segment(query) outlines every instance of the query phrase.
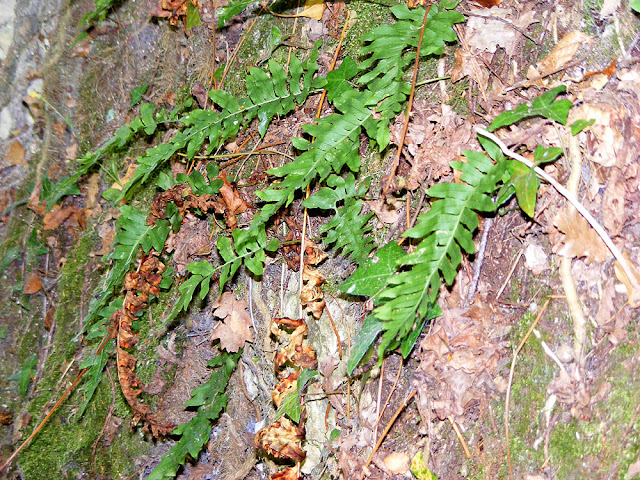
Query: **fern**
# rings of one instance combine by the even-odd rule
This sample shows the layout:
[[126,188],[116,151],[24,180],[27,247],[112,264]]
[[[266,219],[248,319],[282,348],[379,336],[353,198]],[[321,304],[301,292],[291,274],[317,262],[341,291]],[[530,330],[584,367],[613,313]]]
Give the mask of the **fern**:
[[181,435],[180,439],[162,459],[159,465],[152,471],[146,480],[159,480],[167,478],[174,478],[178,469],[185,464],[188,455],[195,459],[209,439],[212,421],[218,418],[226,406],[228,399],[224,392],[242,353],[241,349],[239,353],[234,354],[222,352],[208,363],[209,367],[217,369],[206,383],[195,389],[191,398],[184,406],[191,407],[198,407],[198,412],[192,420],[179,426],[173,431],[173,435]]
[[319,88],[320,84],[313,84],[313,76],[317,70],[318,44],[304,63],[292,56],[290,69],[291,77],[288,83],[286,74],[282,66],[271,60],[269,64],[270,76],[256,68],[252,68],[246,82],[248,96],[240,100],[223,91],[213,90],[208,93],[213,103],[221,108],[220,112],[198,109],[194,110],[178,121],[188,128],[175,134],[170,141],[147,150],[144,155],[136,159],[139,165],[133,176],[115,200],[129,197],[135,187],[144,182],[175,153],[186,148],[187,159],[191,159],[208,140],[207,154],[211,152],[225,141],[234,136],[251,121],[257,117],[259,121],[258,130],[263,137],[272,118],[277,115],[284,115],[294,110],[297,104],[304,102],[312,88]]
[[[461,183],[447,183],[434,185],[426,192],[435,199],[429,211],[419,217],[416,226],[404,233],[406,237],[421,240],[415,251],[400,258],[396,265],[403,271],[390,277],[386,287],[379,295],[380,305],[368,319],[358,342],[371,344],[382,331],[382,340],[378,350],[381,355],[400,346],[403,356],[408,356],[426,320],[439,315],[439,309],[435,303],[441,283],[441,277],[449,286],[454,281],[463,253],[474,254],[475,248],[472,237],[478,226],[477,212],[493,212],[496,207],[491,198],[503,176],[507,163],[500,152],[487,146],[496,163],[481,152],[464,151],[468,163],[452,162],[452,166],[461,173]],[[349,365],[351,371],[358,362],[352,360]]]
[[337,250],[341,250],[343,254],[348,255],[358,263],[367,257],[373,248],[373,238],[367,234],[372,230],[368,223],[373,214],[361,215],[363,203],[358,197],[362,197],[368,190],[368,182],[356,187],[354,174],[350,173],[344,179],[336,175],[331,175],[326,182],[328,186],[322,188],[312,196],[303,202],[304,206],[310,208],[318,208],[326,210],[333,210],[334,214],[327,224],[320,227],[319,233],[326,234],[324,243],[332,246]]
[[166,220],[159,220],[155,225],[149,226],[146,222],[147,214],[130,206],[126,205],[120,208],[121,215],[117,220],[119,229],[114,238],[115,250],[102,261],[114,260],[114,264],[109,275],[103,285],[98,289],[99,295],[90,305],[88,312],[84,319],[82,332],[86,331],[94,322],[99,311],[104,308],[111,299],[117,289],[121,286],[125,276],[133,263],[141,247],[146,255],[152,248],[158,252],[161,252],[171,227]]

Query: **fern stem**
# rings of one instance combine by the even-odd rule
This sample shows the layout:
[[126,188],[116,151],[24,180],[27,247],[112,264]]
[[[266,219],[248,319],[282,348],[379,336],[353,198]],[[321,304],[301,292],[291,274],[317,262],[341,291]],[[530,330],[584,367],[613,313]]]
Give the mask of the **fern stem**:
[[382,192],[382,197],[386,196],[398,166],[408,129],[408,125],[414,97],[419,65],[421,45],[423,40],[425,27],[428,15],[431,5],[428,5],[425,12],[420,32],[419,40],[416,51],[416,57],[414,67],[411,90],[408,102],[402,134],[398,146],[397,154],[392,167],[385,187]]
[[634,301],[637,299],[631,297],[640,296],[640,287],[632,268],[606,231],[593,216],[581,203],[578,199],[552,177],[524,157],[511,150],[495,135],[480,127],[476,127],[476,132],[481,135],[493,141],[501,150],[505,155],[522,163],[532,169],[542,178],[549,183],[576,208],[577,211],[585,218],[598,234],[610,250],[620,265],[633,287],[634,292],[628,292],[630,299]]

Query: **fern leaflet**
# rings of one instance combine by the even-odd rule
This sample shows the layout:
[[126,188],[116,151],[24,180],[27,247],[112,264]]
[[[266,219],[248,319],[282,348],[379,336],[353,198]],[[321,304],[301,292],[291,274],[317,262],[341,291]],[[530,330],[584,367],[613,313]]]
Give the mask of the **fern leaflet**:
[[307,208],[317,208],[334,211],[334,215],[329,222],[321,227],[319,232],[326,235],[324,243],[329,245],[333,244],[334,248],[349,256],[358,263],[364,260],[373,248],[373,238],[367,234],[372,230],[368,223],[373,214],[360,215],[364,203],[358,197],[365,195],[368,189],[368,182],[356,187],[354,174],[350,173],[344,178],[332,174],[327,180],[328,187],[324,187],[302,203]]

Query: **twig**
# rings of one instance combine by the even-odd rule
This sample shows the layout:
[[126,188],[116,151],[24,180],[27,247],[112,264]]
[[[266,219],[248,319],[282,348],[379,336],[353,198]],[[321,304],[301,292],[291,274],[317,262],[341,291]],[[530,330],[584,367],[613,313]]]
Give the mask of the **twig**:
[[378,438],[378,425],[381,417],[380,410],[382,394],[382,390],[384,378],[384,372],[386,361],[386,357],[383,357],[380,369],[378,385],[377,397],[376,412],[376,422],[374,426],[374,442],[376,442]]
[[426,7],[420,33],[419,41],[417,47],[412,81],[412,85],[405,116],[405,120],[401,137],[399,141],[397,153],[388,178],[387,183],[382,192],[383,198],[387,193],[388,191],[398,166],[407,134],[410,115],[412,108],[419,66],[421,45],[423,40],[424,32],[427,18],[431,4]]
[[463,436],[454,420],[449,416],[448,419],[451,424],[454,431],[464,451],[465,455],[467,458],[471,458],[471,454],[469,449]]
[[546,309],[551,299],[547,299],[540,311],[518,346],[515,351],[512,359],[507,388],[506,392],[504,422],[505,420],[505,438],[509,478],[513,480],[513,471],[511,457],[509,431],[509,423],[510,405],[511,389],[517,356],[520,351],[537,325]]
[[518,254],[503,284],[499,290],[496,295],[496,300],[498,300],[501,295],[506,287],[519,261],[523,254],[524,250],[525,249],[521,249]]
[[399,368],[395,379],[391,389],[386,399],[383,407],[376,421],[376,434],[377,432],[377,427],[382,418],[383,415],[397,386],[401,373],[403,369],[403,362],[401,358]]
[[[374,455],[377,451],[397,418],[417,392],[415,388],[402,404],[398,408],[387,425],[381,436],[378,440],[374,448],[369,456],[365,465],[366,468],[372,461]],[[364,478],[364,471],[363,476]]]
[[[0,468],[1,473],[13,460],[30,442],[45,425],[53,414],[69,395],[82,378],[84,374],[88,371],[90,367],[86,367],[81,370],[72,384],[68,387],[60,398],[45,417],[33,431],[26,440],[25,439],[18,448],[5,462]],[[97,356],[113,337],[111,332],[109,332],[103,341],[96,353]]]
[[[542,178],[549,183],[576,208],[576,209],[590,224],[602,239],[616,259],[627,276],[631,284],[636,295],[640,295],[640,286],[632,269],[624,257],[622,253],[605,230],[575,196],[542,169],[536,166],[526,158],[510,150],[498,137],[482,128],[476,127],[477,133],[490,139],[496,143],[504,154],[522,163],[532,169]],[[630,297],[633,292],[629,292]]]
[[[586,319],[578,297],[574,279],[571,272],[572,258],[561,256],[559,270],[569,309],[570,314],[573,321],[574,339],[574,353],[579,365],[584,365],[584,346],[586,339]],[[571,171],[567,184],[567,188],[570,193],[577,197],[580,179],[582,172],[582,159],[578,143],[577,137],[569,136],[569,151],[567,157],[570,161],[571,165]],[[571,212],[572,208],[569,206],[567,211]]]
[[473,279],[466,297],[464,304],[465,307],[469,305],[475,296],[477,289],[484,260],[490,231],[494,221],[494,217],[490,217],[485,220],[484,228],[480,244],[478,248],[478,252]]
[[231,56],[228,60],[226,64],[219,84],[217,89],[222,89],[222,86],[227,74],[241,47],[258,20],[259,14],[267,8],[267,2],[262,4],[262,8],[258,15],[257,14],[255,18],[242,37]]
[[343,354],[340,336],[335,323],[331,315],[328,307],[326,305],[325,310],[332,326],[334,333],[336,337],[338,346],[339,354],[339,359],[342,360]]

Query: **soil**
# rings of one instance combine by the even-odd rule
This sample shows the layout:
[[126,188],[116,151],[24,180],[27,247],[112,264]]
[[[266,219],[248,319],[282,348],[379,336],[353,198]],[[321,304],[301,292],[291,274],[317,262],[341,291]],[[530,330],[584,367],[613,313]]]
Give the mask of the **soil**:
[[[75,171],[77,156],[97,149],[141,112],[131,101],[131,89],[148,84],[140,100],[170,109],[187,99],[201,102],[237,49],[222,88],[234,97],[244,97],[246,72],[269,59],[286,65],[290,52],[304,58],[315,41],[320,39],[319,73],[327,73],[348,10],[350,23],[341,52],[360,60],[360,36],[393,19],[385,2],[329,3],[321,20],[278,16],[254,4],[222,28],[214,29],[213,2],[202,2],[199,25],[187,30],[183,18],[174,26],[150,13],[153,2],[114,1],[104,20],[85,31],[79,24],[93,2],[25,0],[11,4],[0,15],[0,266],[0,456],[2,465],[50,411],[55,413],[1,475],[1,479],[88,478],[146,478],[177,441],[175,436],[157,439],[138,424],[119,384],[114,348],[105,352],[105,370],[76,386],[58,409],[52,407],[94,355],[100,339],[88,338],[82,324],[91,302],[104,288],[119,210],[101,194],[121,180],[143,152],[173,135],[173,129],[135,138],[79,181],[79,190],[60,201],[68,216],[56,223],[38,208],[37,191]],[[316,351],[320,374],[304,394],[304,478],[528,479],[635,478],[640,472],[640,336],[637,330],[638,310],[608,250],[597,260],[592,238],[576,219],[575,240],[558,224],[567,204],[550,185],[541,185],[533,218],[523,213],[514,197],[489,220],[483,217],[474,241],[481,251],[464,259],[454,283],[440,290],[442,315],[428,323],[407,359],[394,350],[381,363],[374,352],[348,376],[346,361],[372,301],[340,292],[339,287],[357,268],[346,256],[323,245],[321,230],[329,218],[310,210],[307,235],[329,256],[313,268],[327,279],[321,288],[326,307],[319,319],[304,311],[309,332],[304,342]],[[365,176],[371,180],[363,213],[370,213],[376,248],[397,239],[429,206],[428,187],[457,179],[448,165],[468,149],[481,150],[473,128],[563,82],[574,105],[569,121],[594,118],[597,123],[576,135],[577,151],[566,128],[539,118],[528,119],[501,132],[510,146],[531,154],[539,144],[563,148],[566,155],[544,169],[564,186],[572,170],[571,153],[582,157],[578,196],[637,268],[640,256],[638,221],[640,82],[639,18],[626,2],[572,1],[516,2],[505,0],[491,12],[502,20],[481,27],[494,48],[485,48],[470,19],[482,20],[493,1],[458,5],[467,18],[442,56],[421,61],[418,90],[403,152],[386,204],[377,203],[390,173],[405,116],[391,125],[392,145],[380,155],[363,139],[360,150]],[[242,268],[225,288],[246,304],[253,334],[227,387],[228,405],[212,426],[205,448],[178,471],[177,479],[265,479],[289,464],[256,449],[254,434],[274,421],[274,358],[289,336],[275,337],[272,318],[300,318],[299,238],[305,210],[300,196],[272,224],[270,232],[293,247],[267,259],[260,278]],[[188,422],[196,411],[183,406],[212,373],[206,363],[221,352],[214,336],[217,285],[172,322],[165,321],[180,294],[178,276],[171,289],[161,290],[139,317],[136,373],[144,385],[143,400],[172,425]],[[255,194],[273,181],[266,170],[285,164],[294,152],[290,140],[314,119],[320,94],[314,94],[291,115],[273,120],[261,144],[273,144],[268,153],[235,161],[225,158],[225,172],[250,208],[236,215],[240,229],[248,226],[259,202]],[[183,272],[187,261],[222,262],[211,242],[214,233],[224,235],[226,216],[203,220],[190,237],[180,237],[180,263],[170,263]],[[257,147],[256,121],[214,156]],[[394,469],[391,453],[405,461],[420,453],[433,476],[412,474],[407,465]],[[574,284],[586,322],[584,339],[568,301],[567,282]],[[139,209],[148,209],[157,190],[151,182],[128,201]],[[572,32],[588,35],[571,53],[558,53],[553,47]],[[176,154],[170,165],[174,174],[198,167]],[[541,73],[553,60],[560,68],[537,79],[528,75],[534,65]],[[97,386],[85,411],[79,414],[92,382]],[[288,44],[272,48],[276,28]],[[294,8],[276,3],[275,13],[291,14]],[[465,72],[457,81],[428,79],[453,75]],[[480,268],[476,291],[469,293]]]

